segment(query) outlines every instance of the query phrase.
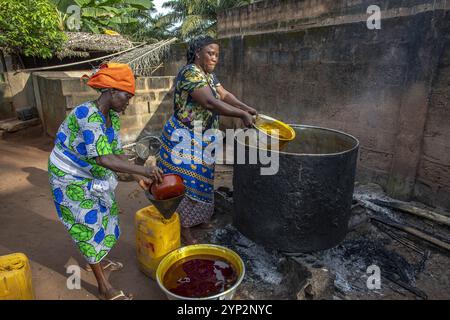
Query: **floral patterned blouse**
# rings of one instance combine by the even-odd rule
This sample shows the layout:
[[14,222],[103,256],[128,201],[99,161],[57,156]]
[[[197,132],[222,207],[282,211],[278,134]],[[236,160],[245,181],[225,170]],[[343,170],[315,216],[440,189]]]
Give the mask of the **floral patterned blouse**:
[[194,90],[209,86],[214,96],[218,99],[221,99],[216,88],[221,85],[214,73],[205,73],[196,64],[190,64],[183,67],[177,75],[174,93],[174,106],[175,116],[184,124],[190,128],[194,127],[194,121],[202,121],[202,126],[204,130],[211,129],[209,128],[217,129],[219,126],[219,118],[217,114],[205,108],[194,100],[190,95]]
[[[106,127],[106,120],[103,114],[97,107],[94,102],[87,102],[74,108],[61,125],[57,133],[55,141],[55,147],[59,149],[69,158],[81,167],[89,169],[94,178],[103,179],[112,173],[112,171],[97,164],[94,157],[111,154],[124,154],[120,137],[120,121],[118,113],[110,109],[109,114],[112,125],[111,127]],[[65,174],[50,162],[50,171],[60,177]]]

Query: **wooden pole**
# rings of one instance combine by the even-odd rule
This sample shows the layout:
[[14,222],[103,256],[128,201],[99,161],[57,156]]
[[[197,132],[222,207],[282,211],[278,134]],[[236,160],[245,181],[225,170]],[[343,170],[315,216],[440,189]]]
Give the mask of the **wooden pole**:
[[432,211],[416,207],[403,202],[397,201],[387,201],[378,199],[370,200],[370,201],[376,204],[393,208],[411,214],[434,221],[438,223],[450,226],[450,218],[436,213]]
[[435,245],[441,248],[450,252],[450,244],[448,243],[435,238],[423,232],[408,226],[403,226],[399,224],[376,217],[372,217],[370,218],[374,220],[397,229],[415,236],[419,238]]

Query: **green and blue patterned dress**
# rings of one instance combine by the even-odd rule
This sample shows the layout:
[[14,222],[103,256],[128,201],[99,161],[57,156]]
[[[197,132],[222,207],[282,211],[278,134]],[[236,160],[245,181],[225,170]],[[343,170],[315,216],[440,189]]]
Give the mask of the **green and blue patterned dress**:
[[57,213],[59,217],[79,249],[89,263],[94,264],[100,262],[115,245],[120,235],[119,220],[119,211],[114,194],[114,189],[117,184],[115,173],[110,170],[98,165],[95,160],[96,157],[111,154],[123,154],[119,133],[120,129],[120,121],[117,113],[110,110],[112,126],[107,128],[105,117],[97,108],[93,102],[88,102],[73,109],[59,128],[55,141],[55,146],[50,157],[48,166],[49,180],[51,186]]

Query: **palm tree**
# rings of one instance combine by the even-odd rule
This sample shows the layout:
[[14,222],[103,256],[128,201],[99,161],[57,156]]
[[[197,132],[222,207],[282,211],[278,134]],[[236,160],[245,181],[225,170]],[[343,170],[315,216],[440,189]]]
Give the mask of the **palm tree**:
[[166,23],[170,23],[176,26],[174,31],[179,38],[184,40],[188,40],[200,34],[215,36],[217,31],[217,16],[218,12],[237,6],[253,3],[256,0],[172,0],[164,2],[163,7],[172,10],[160,19]]

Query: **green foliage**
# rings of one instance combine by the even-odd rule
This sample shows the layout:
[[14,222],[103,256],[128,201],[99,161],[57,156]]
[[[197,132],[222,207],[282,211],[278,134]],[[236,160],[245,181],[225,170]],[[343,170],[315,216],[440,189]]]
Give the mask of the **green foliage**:
[[66,38],[65,34],[59,29],[59,16],[55,7],[49,0],[26,0],[22,1],[12,0],[0,0],[0,48],[10,53],[19,54],[43,58],[51,58],[54,52],[61,48]]
[[136,24],[138,21],[134,14],[139,12],[148,10],[153,8],[153,0],[69,0],[52,0],[57,6],[59,11],[65,14],[69,5],[76,5],[80,7],[81,31],[97,33],[101,33],[105,30],[113,30],[117,31],[121,30],[124,26]]
[[174,30],[175,35],[179,38],[184,40],[188,40],[200,35],[205,35],[216,36],[217,28],[217,14],[222,11],[236,6],[245,5],[254,2],[253,0],[173,0],[164,2],[163,7],[172,10],[167,14],[162,16],[160,20],[177,26]]
[[137,22],[133,24],[122,26],[119,32],[126,35],[130,36],[131,40],[138,42],[151,42],[149,43],[157,42],[161,40],[166,39],[173,37],[173,34],[170,29],[172,28],[172,23],[161,19],[162,15],[154,15],[154,10],[149,10],[145,11],[140,11],[133,15],[137,20]]

